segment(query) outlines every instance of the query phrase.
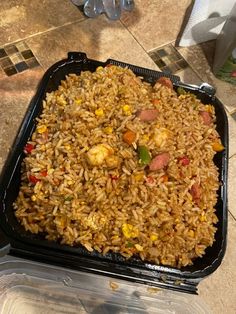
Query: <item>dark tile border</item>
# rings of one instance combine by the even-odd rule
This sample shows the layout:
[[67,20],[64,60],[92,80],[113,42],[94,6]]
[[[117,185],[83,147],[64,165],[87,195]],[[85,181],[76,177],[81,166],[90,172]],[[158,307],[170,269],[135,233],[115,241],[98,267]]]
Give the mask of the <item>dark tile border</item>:
[[4,47],[0,47],[0,67],[4,73],[8,76],[12,76],[13,75],[24,71],[28,69],[33,68],[40,65],[33,53],[32,51],[24,41],[23,41],[12,44],[11,44]]
[[161,70],[162,71],[169,74],[174,74],[188,67],[189,66],[187,62],[186,61],[172,44],[169,44],[164,46],[155,49],[147,53],[149,54],[149,55],[156,64]]

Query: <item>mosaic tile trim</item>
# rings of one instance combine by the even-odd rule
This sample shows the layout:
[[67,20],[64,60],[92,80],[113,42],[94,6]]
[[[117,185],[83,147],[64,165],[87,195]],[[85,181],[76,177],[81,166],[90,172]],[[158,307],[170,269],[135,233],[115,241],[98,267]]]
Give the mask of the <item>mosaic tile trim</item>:
[[18,73],[22,72],[28,69],[33,68],[40,65],[33,53],[25,42],[22,41],[15,44],[8,45],[4,47],[0,48],[0,66],[3,71],[7,76],[11,76]]
[[161,70],[162,71],[169,74],[174,74],[181,70],[182,70],[188,67],[188,64],[178,51],[170,44],[163,46],[151,51],[148,53],[149,55]]

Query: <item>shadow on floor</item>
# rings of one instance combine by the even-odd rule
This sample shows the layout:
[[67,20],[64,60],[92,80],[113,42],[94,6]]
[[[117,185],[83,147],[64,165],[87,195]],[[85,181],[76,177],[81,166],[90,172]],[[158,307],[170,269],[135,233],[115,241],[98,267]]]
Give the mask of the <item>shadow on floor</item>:
[[180,30],[175,41],[174,45],[177,46],[178,46],[182,35],[185,28],[187,24],[192,11],[195,0],[194,2],[193,0],[187,8],[185,12],[185,14],[181,25]]

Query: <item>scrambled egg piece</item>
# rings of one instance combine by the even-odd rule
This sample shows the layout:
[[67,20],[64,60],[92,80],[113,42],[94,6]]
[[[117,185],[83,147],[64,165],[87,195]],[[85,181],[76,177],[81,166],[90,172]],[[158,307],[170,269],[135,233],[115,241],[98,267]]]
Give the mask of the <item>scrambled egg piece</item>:
[[143,251],[143,247],[141,245],[137,244],[135,244],[135,248],[139,251]]
[[93,166],[97,166],[101,165],[105,162],[108,157],[114,154],[114,149],[113,151],[112,147],[107,144],[99,144],[94,146],[87,152],[87,156],[89,163]]
[[155,142],[158,147],[163,147],[165,145],[166,141],[169,136],[170,132],[168,129],[164,128],[160,128],[155,130],[154,139]]
[[192,238],[196,237],[195,236],[195,232],[193,230],[189,230],[188,232],[188,236]]
[[110,155],[112,156],[108,156],[105,160],[106,164],[110,169],[118,167],[120,164],[120,158],[114,155]]
[[125,224],[122,225],[122,231],[125,237],[128,238],[133,238],[137,237],[139,233],[138,229],[134,226],[130,224],[125,223]]

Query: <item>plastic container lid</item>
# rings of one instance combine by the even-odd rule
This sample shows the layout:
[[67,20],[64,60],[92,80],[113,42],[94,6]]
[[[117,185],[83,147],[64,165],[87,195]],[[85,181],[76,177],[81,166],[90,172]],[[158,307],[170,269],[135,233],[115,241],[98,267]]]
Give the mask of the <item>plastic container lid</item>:
[[0,260],[0,314],[46,314],[62,314],[60,313],[69,314],[73,313],[80,314],[88,313],[95,314],[123,314],[127,313],[140,314],[166,314],[170,313],[187,314],[198,314],[211,313],[203,303],[199,296],[167,291],[142,285],[102,276],[70,270],[6,256]]

